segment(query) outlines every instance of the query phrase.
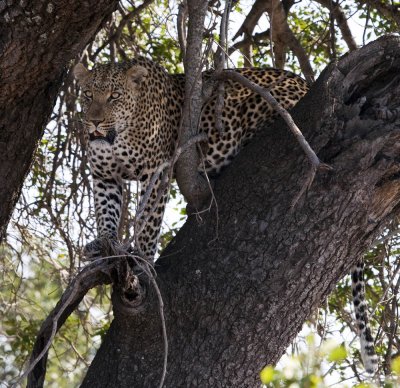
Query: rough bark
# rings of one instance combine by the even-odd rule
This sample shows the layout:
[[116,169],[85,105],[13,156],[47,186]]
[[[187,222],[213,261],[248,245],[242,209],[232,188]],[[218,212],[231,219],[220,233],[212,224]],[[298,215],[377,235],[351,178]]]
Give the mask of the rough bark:
[[[259,387],[258,373],[265,364],[276,363],[310,314],[327,296],[337,282],[363,254],[400,208],[400,168],[398,156],[400,151],[399,116],[390,122],[377,119],[374,105],[390,108],[398,106],[400,78],[400,38],[391,37],[382,39],[350,54],[324,72],[308,94],[292,112],[320,159],[333,167],[333,171],[318,174],[311,188],[291,210],[291,202],[303,185],[309,167],[301,150],[281,121],[266,129],[244,150],[216,181],[215,188],[218,210],[203,214],[201,223],[194,217],[190,218],[157,263],[158,281],[163,295],[170,349],[166,387]],[[141,311],[132,317],[122,314],[118,307],[118,295],[114,295],[115,319],[84,380],[82,387],[157,387],[161,373],[163,348],[156,296],[149,287],[149,296]]]
[[24,179],[29,170],[36,147],[42,135],[55,101],[68,62],[81,52],[87,43],[92,39],[102,24],[115,8],[118,1],[92,0],[81,2],[68,2],[56,0],[51,2],[30,1],[0,1],[0,172],[0,182],[8,182],[0,186],[0,240],[4,238],[6,227],[15,204],[19,197]]

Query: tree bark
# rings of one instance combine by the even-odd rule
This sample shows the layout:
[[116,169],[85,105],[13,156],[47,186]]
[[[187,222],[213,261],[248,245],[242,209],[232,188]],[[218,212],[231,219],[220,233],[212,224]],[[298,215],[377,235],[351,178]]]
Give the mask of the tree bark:
[[[184,59],[185,77],[185,91],[184,104],[182,110],[181,126],[178,141],[178,147],[184,147],[195,136],[198,134],[199,122],[203,98],[202,93],[203,89],[202,76],[201,76],[203,64],[203,51],[202,47],[204,31],[204,24],[208,3],[206,0],[187,0],[188,16],[188,26],[186,48]],[[200,162],[200,154],[197,149],[197,145],[195,144],[186,149],[182,153],[177,161],[175,169],[176,179],[182,194],[190,205],[196,210],[200,210],[209,196],[210,192],[207,182],[202,175],[199,174],[198,169]]]
[[[158,282],[164,299],[169,348],[168,370],[165,387],[259,387],[259,370],[266,364],[275,364],[301,328],[304,322],[368,248],[400,208],[400,168],[398,156],[400,151],[399,116],[390,122],[378,119],[375,107],[390,109],[399,106],[400,62],[400,38],[386,37],[350,54],[325,70],[310,92],[293,110],[293,116],[321,160],[333,167],[332,171],[319,173],[311,187],[293,209],[290,205],[304,183],[309,169],[305,156],[281,120],[261,132],[220,176],[214,185],[218,209],[201,215],[201,224],[194,216],[189,219],[157,263]],[[149,285],[148,297],[142,309],[133,316],[124,315],[118,304],[118,295],[113,295],[115,318],[87,374],[81,387],[156,387],[160,379],[163,354],[161,327],[156,295]]]
[[116,7],[118,1],[92,0],[81,2],[66,2],[58,0],[48,2],[32,1],[14,1],[0,1],[0,172],[0,182],[8,182],[0,186],[0,241],[4,238],[7,225],[16,202],[19,197],[23,182],[29,170],[38,143],[51,114],[68,62],[81,52],[86,45],[95,35],[103,23]]

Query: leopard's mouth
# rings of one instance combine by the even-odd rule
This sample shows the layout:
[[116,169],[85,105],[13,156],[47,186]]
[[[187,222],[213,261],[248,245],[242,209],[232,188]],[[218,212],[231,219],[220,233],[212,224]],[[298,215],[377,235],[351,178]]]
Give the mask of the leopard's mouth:
[[107,130],[105,135],[99,131],[97,130],[89,134],[89,137],[90,141],[94,141],[98,140],[105,141],[112,145],[114,142],[116,136],[116,132],[115,129],[109,129],[111,130]]

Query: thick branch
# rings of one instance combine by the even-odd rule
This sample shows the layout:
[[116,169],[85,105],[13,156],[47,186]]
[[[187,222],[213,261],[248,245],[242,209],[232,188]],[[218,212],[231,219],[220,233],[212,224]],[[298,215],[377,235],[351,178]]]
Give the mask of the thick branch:
[[[233,38],[235,39],[244,33],[244,40],[237,46],[241,48],[248,46],[254,29],[258,21],[264,12],[268,12],[271,21],[272,37],[274,44],[275,63],[278,68],[283,68],[285,61],[285,51],[287,46],[292,50],[298,59],[303,73],[308,81],[313,81],[314,73],[310,63],[306,52],[289,27],[287,20],[287,14],[292,2],[282,2],[278,0],[273,0],[263,1],[256,0],[253,6],[245,20]],[[270,35],[270,29],[267,34]],[[263,33],[263,38],[266,33]]]
[[[305,135],[320,158],[334,167],[333,171],[320,173],[307,193],[291,212],[289,207],[309,169],[303,153],[280,121],[264,131],[242,151],[216,182],[215,191],[219,213],[202,213],[202,224],[198,225],[195,217],[190,218],[158,263],[158,283],[164,299],[170,349],[166,386],[254,387],[259,384],[258,373],[265,364],[277,362],[312,310],[324,300],[336,283],[367,249],[394,214],[400,211],[400,165],[397,158],[400,151],[399,117],[392,122],[382,120],[375,115],[376,107],[386,106],[390,109],[399,105],[400,61],[400,38],[390,37],[378,41],[352,53],[325,71],[309,93],[292,111],[294,118],[305,131]],[[155,293],[151,293],[141,313],[131,317],[115,308],[115,319],[90,369],[82,386],[93,387],[100,381],[102,387],[154,386],[158,383],[162,364],[162,340]]]
[[238,48],[243,49],[250,46],[253,39],[252,37],[253,31],[258,21],[264,12],[268,13],[271,24],[271,28],[261,34],[255,34],[254,41],[257,38],[263,40],[272,37],[274,44],[275,63],[278,68],[283,68],[285,63],[285,53],[287,45],[291,49],[298,59],[300,64],[301,69],[307,81],[312,82],[314,79],[314,72],[310,63],[306,52],[289,27],[287,20],[287,15],[290,8],[294,3],[290,1],[268,0],[269,1],[261,0],[263,1],[256,0],[248,15],[234,37],[235,39],[244,33],[244,39],[231,48],[230,52]]
[[243,34],[246,36],[251,36],[256,25],[258,21],[267,9],[267,5],[265,0],[256,0],[241,26],[238,30],[233,38],[234,40]]
[[[256,25],[263,14],[263,13],[267,11],[268,3],[263,0],[256,0],[251,9],[248,13],[244,21],[238,30],[233,38],[233,40],[237,39],[240,36],[244,34],[246,36],[251,36],[253,32]],[[294,0],[283,0],[282,5],[285,13],[288,14],[290,10],[294,3]]]

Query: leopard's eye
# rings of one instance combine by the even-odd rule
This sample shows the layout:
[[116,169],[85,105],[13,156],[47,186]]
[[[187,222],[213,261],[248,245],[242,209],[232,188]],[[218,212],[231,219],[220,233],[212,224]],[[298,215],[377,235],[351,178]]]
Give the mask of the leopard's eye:
[[115,92],[111,93],[110,99],[118,99],[121,95],[121,93],[119,92],[113,91]]
[[85,90],[83,93],[85,97],[91,99],[93,97],[93,93],[89,90]]

